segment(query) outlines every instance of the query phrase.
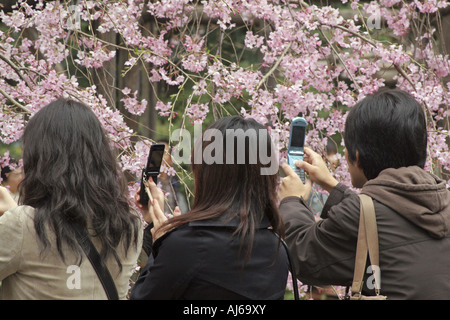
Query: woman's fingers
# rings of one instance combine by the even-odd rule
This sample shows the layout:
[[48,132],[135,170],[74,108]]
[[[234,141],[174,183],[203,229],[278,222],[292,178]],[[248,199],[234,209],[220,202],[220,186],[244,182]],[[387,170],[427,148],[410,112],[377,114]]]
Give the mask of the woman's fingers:
[[161,208],[158,200],[154,199],[152,207],[149,210],[152,217],[153,223],[154,225],[151,231],[152,233],[153,239],[154,241],[158,238],[163,235],[159,232],[158,232],[162,224],[166,222],[168,219],[165,215]]
[[[144,219],[147,223],[153,223],[153,227],[151,230],[154,241],[165,233],[157,232],[160,228],[168,219],[163,210],[164,206],[164,194],[162,190],[155,184],[151,178],[147,181],[147,188],[149,195],[149,199],[148,206],[144,206],[139,203],[140,197],[140,188],[135,196],[136,204],[142,212]],[[173,215],[177,216],[181,215],[181,211],[178,206],[173,210]]]
[[181,215],[181,211],[179,207],[177,206],[176,206],[173,212],[173,216],[177,216]]

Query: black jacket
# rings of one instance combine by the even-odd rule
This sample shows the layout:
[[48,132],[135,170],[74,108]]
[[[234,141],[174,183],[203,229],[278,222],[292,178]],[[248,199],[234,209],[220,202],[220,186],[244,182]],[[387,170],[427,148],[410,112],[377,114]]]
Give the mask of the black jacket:
[[134,286],[131,293],[130,299],[187,299],[191,300],[238,299],[283,299],[285,293],[288,271],[288,259],[284,248],[269,227],[268,221],[261,224],[256,231],[251,256],[244,266],[246,247],[240,250],[241,241],[239,237],[233,235],[237,225],[236,221],[225,223],[218,220],[203,220],[189,223],[169,232],[154,243],[153,251]]

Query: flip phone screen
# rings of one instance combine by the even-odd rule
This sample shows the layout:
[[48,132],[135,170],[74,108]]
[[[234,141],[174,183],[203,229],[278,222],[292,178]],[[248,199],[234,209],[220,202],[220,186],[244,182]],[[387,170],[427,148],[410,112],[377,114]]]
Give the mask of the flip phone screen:
[[153,171],[158,171],[158,174],[161,165],[164,153],[164,150],[153,150],[151,156],[148,161],[149,161],[148,165],[147,166],[148,170]]
[[294,126],[292,130],[291,146],[294,147],[302,148],[304,147],[304,143],[305,135],[306,128],[302,126]]
[[298,174],[304,184],[305,180],[305,175],[304,170],[296,167],[295,162],[298,160],[303,160],[304,152],[304,147],[306,132],[306,128],[307,124],[305,119],[301,117],[297,117],[292,120],[290,134],[288,150],[287,155],[288,163],[293,170]]
[[148,159],[146,168],[143,169],[142,174],[140,189],[140,200],[139,202],[143,205],[148,205],[149,198],[146,192],[145,188],[144,181],[148,181],[151,176],[154,183],[157,184],[157,178],[159,174],[164,154],[165,146],[164,144],[155,144],[151,146]]

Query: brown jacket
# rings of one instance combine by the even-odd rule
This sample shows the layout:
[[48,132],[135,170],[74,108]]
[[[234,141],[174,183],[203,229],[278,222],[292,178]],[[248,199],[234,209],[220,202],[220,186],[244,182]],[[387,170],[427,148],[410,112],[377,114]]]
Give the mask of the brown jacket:
[[[450,192],[445,187],[445,182],[417,167],[409,167],[397,169],[386,169],[376,178],[367,182],[360,192],[370,195],[374,200],[379,236],[381,280],[381,293],[391,299],[450,299]],[[315,222],[313,215],[301,199],[294,197],[285,198],[279,206],[286,226],[286,240],[296,265],[298,279],[305,284],[350,286],[352,280],[359,219],[359,198],[357,194],[342,184],[338,184],[331,192],[323,209],[321,221]],[[365,281],[363,293],[373,294],[373,290],[369,290]]]
[[[63,263],[56,249],[56,239],[52,240],[50,250],[41,255],[41,250],[34,226],[34,209],[28,206],[19,206],[3,214],[0,218],[0,276],[1,286],[0,299],[38,299],[42,300],[59,299],[81,299],[86,300],[107,298],[104,290],[92,266],[85,255],[83,261],[77,270],[75,257],[67,253],[67,263]],[[121,273],[114,258],[109,259],[106,264],[115,282],[120,299],[125,299],[128,291],[130,277],[141,249],[141,240],[137,248],[131,247],[126,256],[123,249],[119,250],[122,266]],[[99,249],[99,243],[93,238],[94,245]],[[139,237],[142,241],[142,232]]]

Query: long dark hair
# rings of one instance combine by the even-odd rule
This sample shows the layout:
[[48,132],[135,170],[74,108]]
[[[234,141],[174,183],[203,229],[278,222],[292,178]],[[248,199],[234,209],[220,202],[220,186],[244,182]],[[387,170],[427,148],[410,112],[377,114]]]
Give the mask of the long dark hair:
[[[264,217],[268,218],[274,231],[283,238],[284,229],[277,203],[278,165],[274,174],[262,174],[261,169],[270,165],[262,163],[260,155],[260,140],[264,139],[267,143],[265,147],[269,156],[274,160],[274,152],[270,137],[265,127],[252,119],[244,119],[238,116],[229,116],[218,120],[209,126],[202,135],[212,129],[217,131],[224,140],[218,142],[223,143],[222,155],[213,155],[217,160],[222,159],[209,165],[204,153],[200,163],[196,163],[195,152],[202,152],[213,143],[218,143],[213,138],[197,139],[191,158],[191,163],[194,175],[194,188],[195,196],[192,209],[186,214],[169,219],[163,229],[169,230],[192,221],[211,219],[221,216],[229,220],[238,218],[239,224],[235,232],[241,239],[241,248],[246,245],[246,260],[250,257],[256,226],[262,221]],[[234,158],[231,158],[226,146],[230,144],[232,138],[234,141]],[[242,140],[243,135],[247,136],[244,147],[238,144],[237,140]],[[250,138],[253,131],[257,140]],[[244,156],[244,163],[239,159],[240,156]],[[227,161],[227,156],[231,161]]]
[[48,232],[53,231],[56,236],[56,246],[61,258],[65,261],[64,248],[72,249],[81,264],[83,252],[76,239],[75,224],[84,230],[92,228],[101,243],[101,257],[105,259],[111,255],[115,258],[121,271],[122,266],[117,251],[119,244],[123,243],[125,251],[132,245],[137,245],[138,239],[139,218],[131,213],[127,197],[128,190],[124,178],[119,169],[111,145],[99,121],[91,109],[81,103],[69,100],[59,99],[42,108],[29,121],[23,134],[23,161],[24,179],[21,185],[20,202],[35,208],[34,226],[38,237],[43,246],[43,251],[50,246]]

